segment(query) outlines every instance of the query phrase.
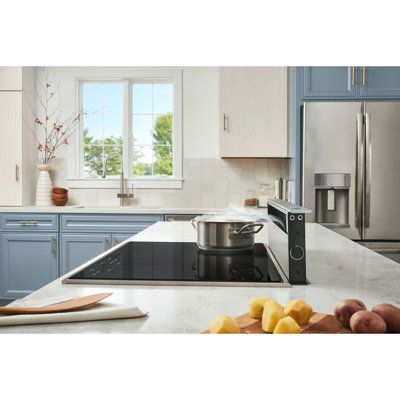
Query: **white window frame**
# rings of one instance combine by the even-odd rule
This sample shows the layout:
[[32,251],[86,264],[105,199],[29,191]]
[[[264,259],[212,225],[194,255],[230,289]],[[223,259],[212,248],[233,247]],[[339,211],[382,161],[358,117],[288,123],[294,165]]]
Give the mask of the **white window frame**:
[[[183,182],[182,169],[183,138],[182,131],[182,70],[177,68],[159,68],[156,67],[147,69],[145,68],[136,70],[128,75],[120,76],[106,76],[76,77],[75,81],[76,87],[76,100],[77,108],[81,107],[83,96],[83,84],[87,82],[122,82],[124,85],[124,110],[123,133],[124,146],[123,167],[127,183],[137,188],[182,188],[182,180]],[[165,82],[169,82],[173,84],[174,88],[173,139],[173,176],[133,176],[129,169],[132,152],[132,137],[131,133],[132,115],[132,85],[139,82],[147,83]],[[84,145],[83,138],[83,125],[78,128],[75,152],[75,174],[67,179],[69,188],[105,188],[116,189],[120,187],[120,176],[94,177],[94,178],[82,176],[83,168]]]

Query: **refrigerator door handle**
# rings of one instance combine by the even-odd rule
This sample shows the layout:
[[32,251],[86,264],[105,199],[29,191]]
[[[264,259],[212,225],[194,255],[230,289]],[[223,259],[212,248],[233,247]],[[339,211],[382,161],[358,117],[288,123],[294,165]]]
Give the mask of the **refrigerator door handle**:
[[362,233],[363,231],[362,220],[363,200],[363,196],[364,160],[364,151],[363,128],[363,116],[361,113],[357,113],[357,135],[356,142],[357,140],[356,151],[356,188],[355,211],[355,225],[358,230],[361,239],[363,237]]
[[367,112],[365,115],[365,129],[366,133],[365,154],[365,208],[364,223],[364,227],[367,228],[370,226],[370,208],[371,186],[371,175],[372,161],[371,163],[372,157],[371,133],[370,124],[370,116]]

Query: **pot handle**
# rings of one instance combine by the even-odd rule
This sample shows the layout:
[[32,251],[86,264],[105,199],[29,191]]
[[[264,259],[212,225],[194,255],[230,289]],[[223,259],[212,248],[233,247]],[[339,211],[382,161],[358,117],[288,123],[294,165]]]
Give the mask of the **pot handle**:
[[191,222],[191,224],[196,231],[197,229],[195,222],[195,219],[193,219],[189,222]]
[[[260,223],[256,224],[247,224],[242,227],[239,231],[234,230],[232,233],[235,237],[236,236],[243,234],[255,234],[259,232],[260,232],[264,225]],[[253,227],[258,227],[258,229],[254,230],[254,231],[247,228],[251,228]],[[247,229],[249,230],[246,230]]]

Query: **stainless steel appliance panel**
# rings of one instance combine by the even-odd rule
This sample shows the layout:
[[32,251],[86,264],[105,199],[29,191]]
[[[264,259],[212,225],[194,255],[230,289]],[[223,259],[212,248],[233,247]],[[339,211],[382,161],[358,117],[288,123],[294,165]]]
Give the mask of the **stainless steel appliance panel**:
[[400,209],[399,205],[400,195],[400,102],[366,102],[365,107],[365,142],[366,148],[364,218],[364,240],[400,240]]
[[[312,215],[306,216],[308,222],[314,222],[315,214],[315,189],[314,174],[319,173],[339,173],[350,174],[349,203],[349,228],[337,228],[337,232],[352,239],[361,239],[360,231],[356,225],[356,188],[357,134],[360,130],[360,117],[362,113],[362,102],[305,102],[303,113],[303,206],[314,211]],[[359,201],[358,207],[362,206]]]

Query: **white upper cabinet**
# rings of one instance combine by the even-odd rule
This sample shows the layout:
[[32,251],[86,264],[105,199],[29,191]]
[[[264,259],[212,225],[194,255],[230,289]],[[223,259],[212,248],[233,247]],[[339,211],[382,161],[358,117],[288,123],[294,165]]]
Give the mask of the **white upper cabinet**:
[[[32,135],[28,128],[34,129],[34,118],[30,108],[35,106],[35,97],[34,68],[23,68],[18,72],[16,68],[0,67],[0,183],[0,206],[19,206],[32,204],[36,177],[36,146]],[[22,81],[25,82],[22,88]]]
[[245,158],[289,157],[288,94],[288,68],[284,67],[225,67],[220,69],[220,157]]
[[0,156],[1,154],[0,165],[1,170],[0,179],[0,187],[3,188],[0,192],[0,206],[18,206],[22,205],[22,191],[21,174],[22,152],[22,92],[14,91],[16,92],[0,92],[0,120],[2,121],[0,125]]
[[22,73],[22,67],[8,67],[0,66],[0,91],[19,91],[23,90]]

